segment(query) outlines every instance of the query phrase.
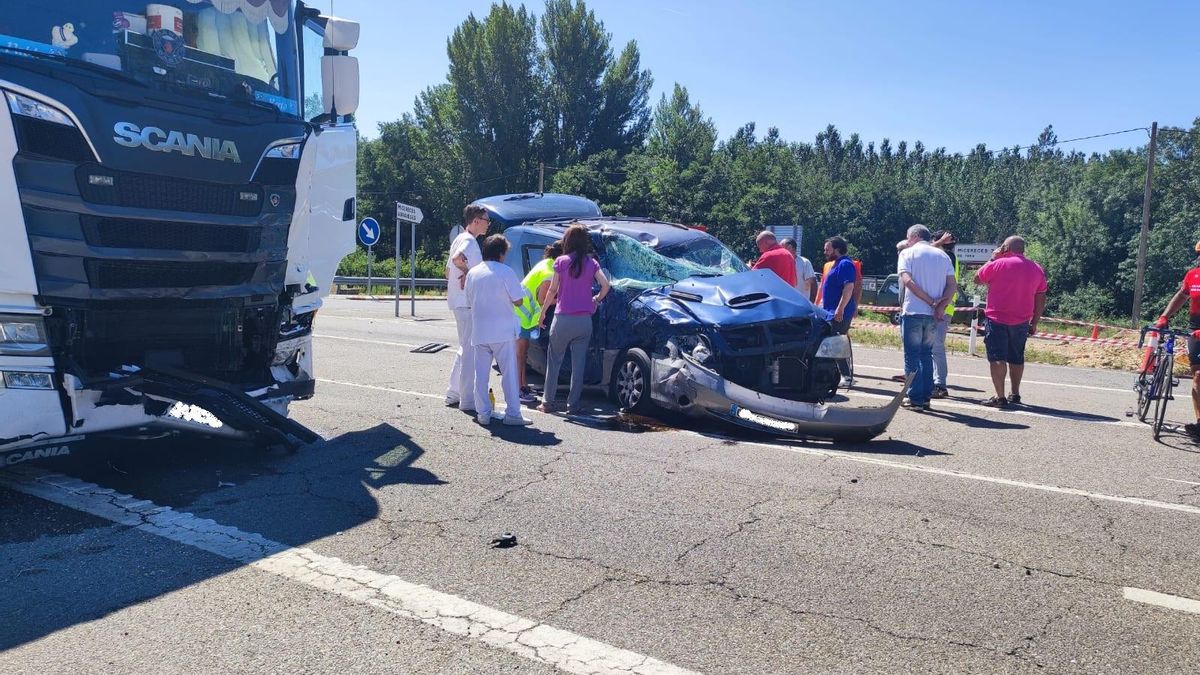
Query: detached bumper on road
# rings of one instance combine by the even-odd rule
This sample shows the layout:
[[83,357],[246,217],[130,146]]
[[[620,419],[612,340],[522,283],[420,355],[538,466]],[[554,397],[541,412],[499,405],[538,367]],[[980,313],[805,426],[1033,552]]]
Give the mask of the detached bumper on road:
[[818,438],[842,441],[864,441],[872,439],[885,431],[899,408],[912,376],[891,401],[884,406],[867,408],[842,405],[804,403],[765,395],[729,381],[717,373],[687,358],[680,356],[675,358],[656,359],[652,366],[652,394],[656,402],[669,408],[695,414],[708,414],[734,424],[756,430],[803,438]]

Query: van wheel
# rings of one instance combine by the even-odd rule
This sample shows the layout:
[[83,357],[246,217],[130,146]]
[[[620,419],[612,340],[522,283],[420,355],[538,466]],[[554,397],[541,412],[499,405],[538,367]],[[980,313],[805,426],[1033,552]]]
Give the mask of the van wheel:
[[610,395],[618,407],[626,411],[640,414],[646,412],[652,405],[650,386],[650,376],[651,370],[649,358],[644,351],[635,348],[627,351],[618,359],[614,369]]

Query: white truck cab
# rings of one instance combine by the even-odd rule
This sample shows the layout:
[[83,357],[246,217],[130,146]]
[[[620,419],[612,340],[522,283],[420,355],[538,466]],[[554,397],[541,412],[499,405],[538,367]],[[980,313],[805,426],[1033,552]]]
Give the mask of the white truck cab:
[[358,25],[288,0],[161,0],[153,4],[113,0],[9,0],[0,23],[0,377],[0,466],[63,453],[73,441],[106,434],[140,437],[189,432],[272,443],[304,443],[317,437],[286,417],[289,402],[313,396],[311,327],[340,259],[354,247],[358,89]]

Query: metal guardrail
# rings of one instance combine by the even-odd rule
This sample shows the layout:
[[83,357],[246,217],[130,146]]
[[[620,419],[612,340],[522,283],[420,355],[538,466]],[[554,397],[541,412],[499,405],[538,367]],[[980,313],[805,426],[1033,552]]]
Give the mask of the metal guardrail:
[[[334,286],[366,286],[368,282],[368,277],[335,276],[333,282]],[[417,288],[426,288],[443,289],[447,288],[447,280],[443,278],[439,279],[427,278],[419,278],[415,280]],[[393,286],[396,282],[395,277],[371,277],[370,284],[377,286]],[[401,289],[407,288],[411,285],[412,279],[406,277],[399,280]]]

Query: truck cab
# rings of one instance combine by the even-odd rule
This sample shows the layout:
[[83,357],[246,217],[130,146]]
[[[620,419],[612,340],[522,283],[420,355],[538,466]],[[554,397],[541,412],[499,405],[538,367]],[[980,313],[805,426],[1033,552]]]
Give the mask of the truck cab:
[[358,102],[357,25],[289,0],[169,0],[149,5],[117,0],[9,0],[0,27],[0,271],[0,459],[29,456],[29,448],[107,434],[146,435],[186,431],[226,437],[296,443],[316,437],[285,418],[289,402],[313,396],[311,326],[341,257],[354,248],[356,138],[353,118]]

